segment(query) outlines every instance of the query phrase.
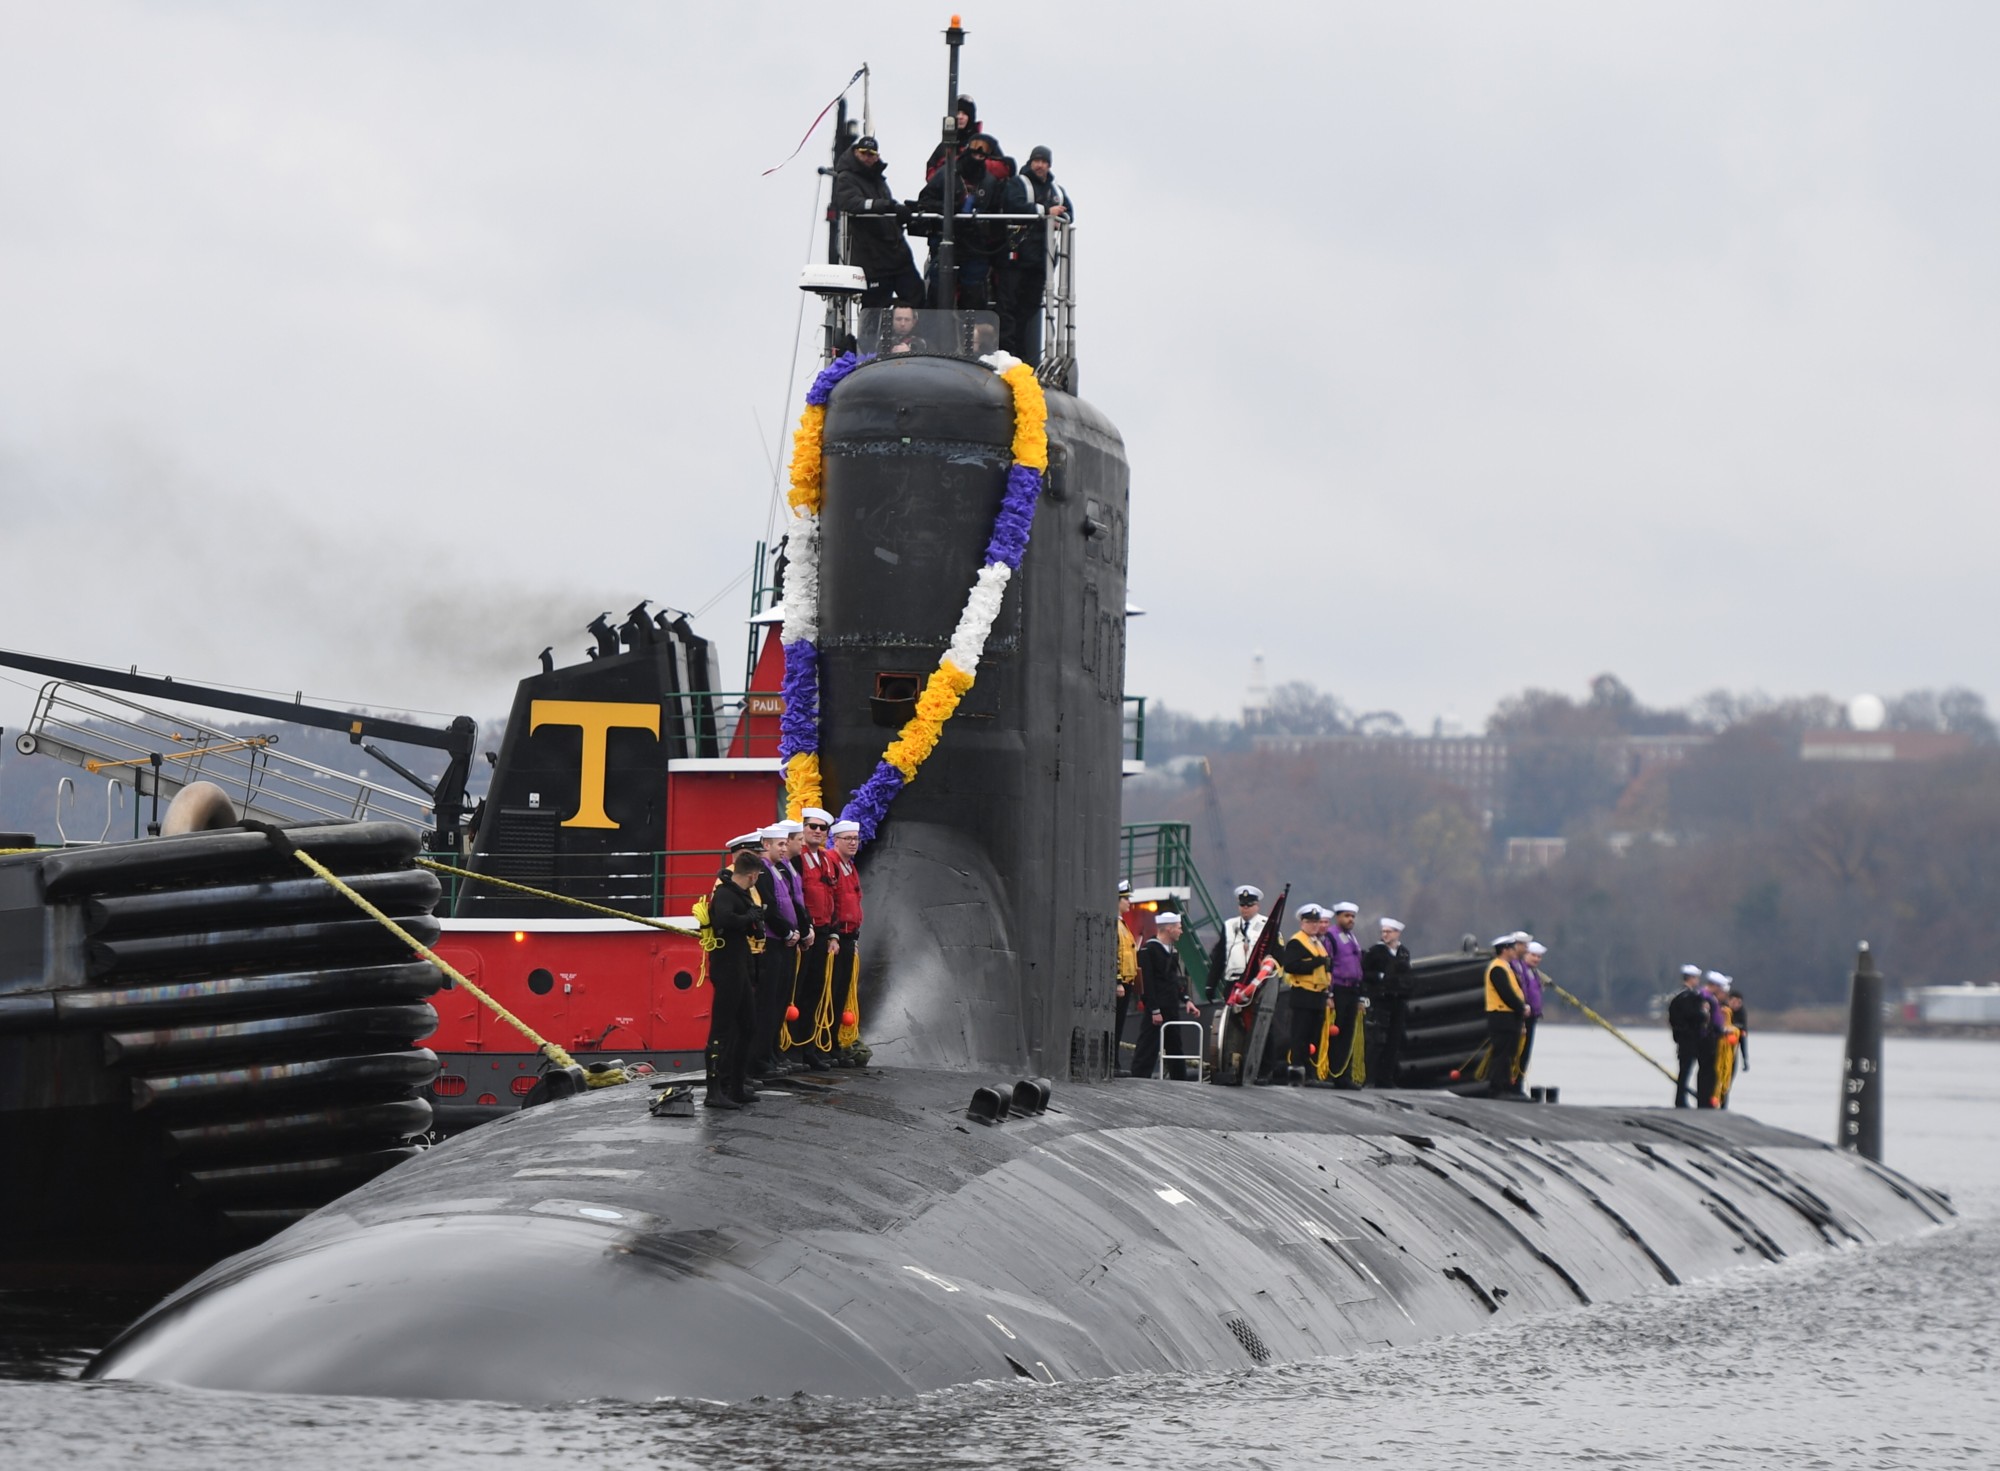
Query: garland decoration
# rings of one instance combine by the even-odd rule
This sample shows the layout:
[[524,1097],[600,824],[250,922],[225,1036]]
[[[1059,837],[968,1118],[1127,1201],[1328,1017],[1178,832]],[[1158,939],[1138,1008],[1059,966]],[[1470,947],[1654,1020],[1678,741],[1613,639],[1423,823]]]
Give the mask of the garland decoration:
[[[970,690],[1008,584],[1024,557],[1048,462],[1046,397],[1032,367],[1001,351],[980,359],[1002,378],[1012,393],[1015,421],[1006,489],[982,562],[949,643],[916,702],[915,711],[885,750],[874,771],[851,794],[840,817],[858,822],[862,842],[872,841],[892,801],[931,755],[964,694]],[[784,605],[785,700],[779,753],[785,769],[788,814],[796,820],[805,806],[822,804],[818,758],[818,606],[820,511],[823,501],[825,405],[833,387],[863,361],[850,354],[835,360],[816,377],[794,438],[787,551],[787,588]]]

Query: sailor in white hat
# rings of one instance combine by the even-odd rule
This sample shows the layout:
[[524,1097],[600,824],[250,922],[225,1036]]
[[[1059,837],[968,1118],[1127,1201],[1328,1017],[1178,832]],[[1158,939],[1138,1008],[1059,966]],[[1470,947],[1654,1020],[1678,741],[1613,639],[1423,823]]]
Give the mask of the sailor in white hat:
[[1261,912],[1262,890],[1253,885],[1243,884],[1235,889],[1237,914],[1224,921],[1221,935],[1209,956],[1209,974],[1220,979],[1220,993],[1226,994],[1229,987],[1243,978],[1250,949],[1265,927],[1267,917]]
[[1485,971],[1485,1003],[1488,1061],[1487,1081],[1490,1095],[1497,1098],[1521,1098],[1519,1084],[1518,1060],[1524,1034],[1527,1008],[1521,978],[1521,963],[1527,938],[1523,932],[1515,931],[1498,936],[1493,943],[1494,954]]
[[1546,953],[1546,945],[1528,938],[1521,967],[1522,990],[1527,1009],[1524,1038],[1520,1063],[1521,1076],[1525,1079],[1532,1055],[1539,1021],[1543,1014],[1544,993],[1546,982],[1540,968],[1541,959]]
[[1352,901],[1340,901],[1328,912],[1333,926],[1324,935],[1328,958],[1329,987],[1328,998],[1333,1015],[1332,1053],[1337,1062],[1329,1062],[1326,1075],[1337,1088],[1350,1089],[1356,1087],[1352,1062],[1358,1046],[1365,1048],[1365,1019],[1361,1010],[1364,947],[1354,932],[1360,908]]
[[[1183,929],[1180,914],[1164,910],[1155,916],[1156,933],[1138,948],[1142,1025],[1131,1071],[1136,1078],[1151,1075],[1160,1056],[1163,1028],[1167,1022],[1198,1019],[1201,1013],[1192,1000],[1189,981],[1177,946]],[[1185,1063],[1168,1059],[1162,1070],[1175,1080],[1185,1080]],[[1183,1053],[1189,1049],[1180,1045],[1173,1050]]]
[[1710,998],[1702,991],[1703,972],[1701,966],[1687,964],[1680,966],[1681,988],[1670,1000],[1666,1009],[1667,1020],[1677,1053],[1678,1069],[1674,1106],[1686,1109],[1694,1104],[1697,1074],[1707,1070],[1702,1060],[1708,1053],[1713,1014]]
[[750,1053],[750,1073],[767,1078],[797,1071],[799,1065],[780,1057],[779,1040],[791,1002],[801,951],[811,944],[810,923],[800,879],[791,862],[796,835],[803,825],[781,820],[762,829],[764,874],[759,877],[757,889],[766,914],[766,943],[757,959],[756,1022]]
[[1369,1082],[1378,1087],[1397,1087],[1411,969],[1410,951],[1402,943],[1403,923],[1386,915],[1378,923],[1380,939],[1363,955],[1363,994],[1369,1001],[1367,1071]]

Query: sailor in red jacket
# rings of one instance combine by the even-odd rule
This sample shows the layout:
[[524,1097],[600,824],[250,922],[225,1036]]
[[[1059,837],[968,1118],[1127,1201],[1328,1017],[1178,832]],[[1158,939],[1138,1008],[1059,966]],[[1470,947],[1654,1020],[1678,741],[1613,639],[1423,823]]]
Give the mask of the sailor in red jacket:
[[826,1071],[832,1064],[834,1029],[837,1025],[840,994],[834,991],[832,975],[833,960],[841,946],[834,930],[836,900],[835,867],[838,858],[827,847],[832,814],[816,806],[802,810],[804,847],[795,863],[814,936],[813,944],[804,952],[795,991],[798,1016],[788,1017],[786,1034],[791,1040],[793,1053],[814,1071]]
[[860,838],[859,823],[844,819],[833,823],[830,828],[834,895],[833,933],[838,947],[833,953],[832,998],[839,1009],[836,1018],[841,1036],[834,1059],[836,1066],[861,1066],[868,1052],[859,1040],[858,1006],[849,1006],[854,999],[854,978],[858,952],[858,937],[863,918],[861,885],[856,860]]

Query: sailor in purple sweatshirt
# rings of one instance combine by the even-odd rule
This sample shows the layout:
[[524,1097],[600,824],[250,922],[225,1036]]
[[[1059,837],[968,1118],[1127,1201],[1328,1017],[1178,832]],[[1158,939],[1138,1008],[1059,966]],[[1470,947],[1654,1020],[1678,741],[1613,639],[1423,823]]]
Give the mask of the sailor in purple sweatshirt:
[[1337,1088],[1358,1087],[1352,1076],[1351,1058],[1360,1054],[1354,1046],[1362,1019],[1358,1003],[1361,996],[1363,946],[1353,932],[1358,916],[1358,905],[1344,901],[1332,907],[1335,925],[1324,937],[1329,959],[1330,986],[1328,996],[1333,1013],[1334,1034],[1329,1075]]
[[790,1004],[798,957],[809,925],[799,878],[789,861],[789,828],[781,823],[761,829],[764,873],[758,876],[756,887],[768,919],[769,936],[757,961],[757,1025],[751,1050],[750,1073],[766,1077],[792,1069],[776,1054],[786,1007]]
[[1525,1035],[1520,1068],[1521,1078],[1525,1078],[1533,1050],[1537,1026],[1542,1015],[1545,980],[1539,968],[1547,952],[1545,945],[1531,940],[1527,948],[1527,956],[1519,972],[1523,995],[1527,1008]]

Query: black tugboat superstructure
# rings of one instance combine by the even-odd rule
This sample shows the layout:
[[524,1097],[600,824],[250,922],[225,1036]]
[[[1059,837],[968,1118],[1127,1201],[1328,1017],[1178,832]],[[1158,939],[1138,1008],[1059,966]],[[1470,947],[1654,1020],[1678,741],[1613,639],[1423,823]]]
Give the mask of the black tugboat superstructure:
[[[1111,421],[1077,397],[1070,343],[1048,395],[1051,466],[1033,534],[967,698],[864,854],[863,1017],[879,1068],[783,1082],[742,1112],[655,1114],[642,1087],[618,1087],[540,1107],[450,1140],[194,1281],[128,1329],[89,1372],[223,1389],[505,1400],[903,1394],[985,1378],[1059,1379],[1150,1370],[1217,1370],[1399,1344],[1654,1289],[1758,1261],[1885,1240],[1949,1218],[1946,1203],[1878,1166],[1735,1116],[1539,1107],[1416,1093],[1220,1087],[1110,1078],[1127,510],[1125,452]],[[866,779],[945,647],[1004,490],[1014,421],[1005,385],[971,356],[939,352],[867,361],[834,388],[825,410],[820,753],[829,797]]]

